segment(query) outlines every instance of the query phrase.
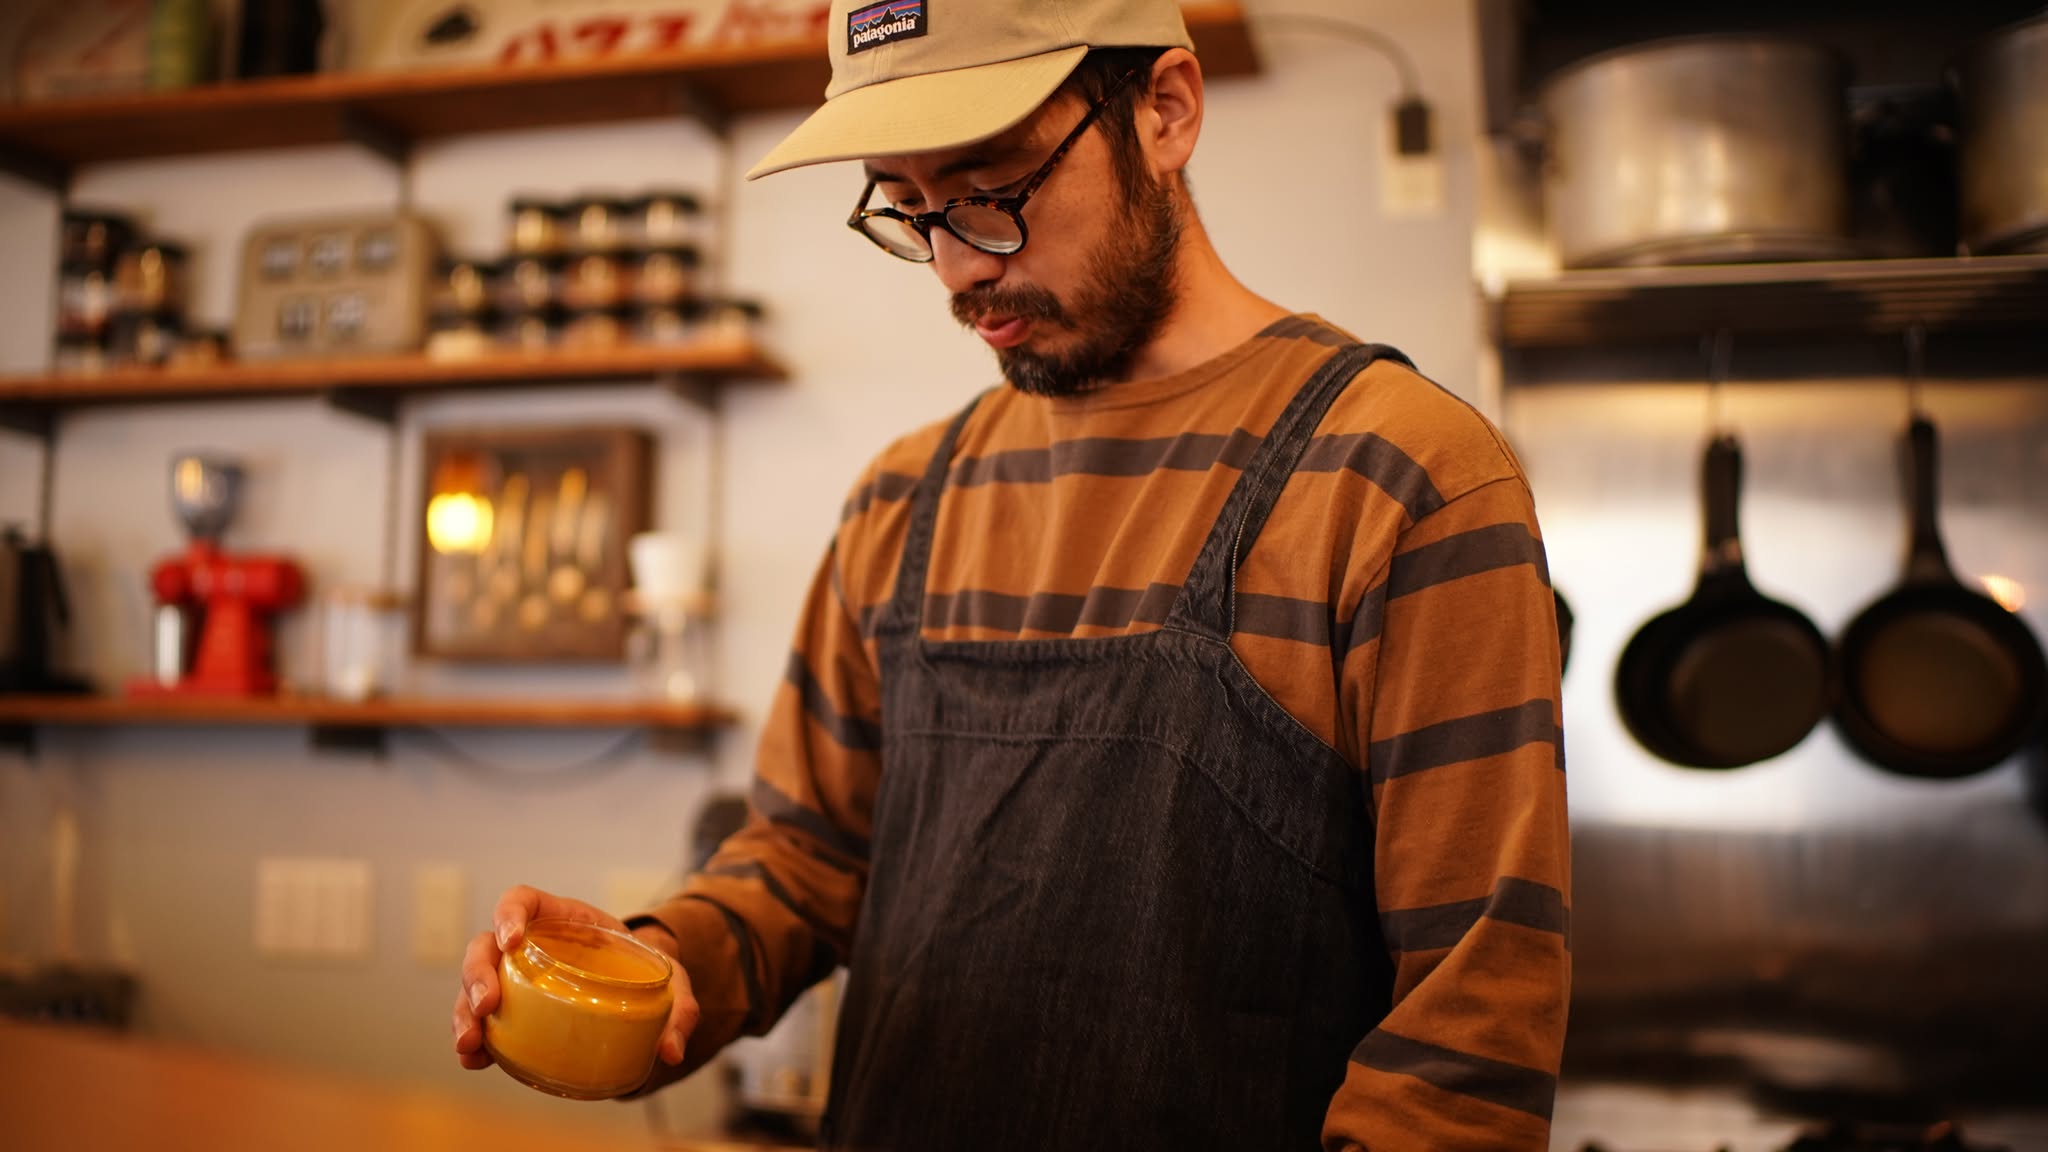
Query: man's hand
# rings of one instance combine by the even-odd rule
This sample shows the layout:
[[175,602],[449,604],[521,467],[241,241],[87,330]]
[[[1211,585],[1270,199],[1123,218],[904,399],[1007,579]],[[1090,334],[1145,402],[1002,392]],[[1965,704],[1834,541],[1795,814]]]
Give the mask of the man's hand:
[[[493,915],[493,930],[479,933],[468,945],[460,972],[460,983],[453,1014],[454,1047],[462,1067],[473,1070],[489,1067],[493,1060],[483,1044],[482,1018],[494,1011],[500,999],[499,966],[502,955],[522,945],[527,923],[541,919],[562,919],[591,924],[623,932],[627,930],[620,920],[591,905],[521,885],[507,890],[500,898]],[[687,975],[679,962],[670,964],[674,1006],[657,1050],[662,1061],[673,1066],[682,1062],[686,1040],[699,1019],[699,1010]],[[664,928],[643,926],[632,935],[674,960],[676,943]]]

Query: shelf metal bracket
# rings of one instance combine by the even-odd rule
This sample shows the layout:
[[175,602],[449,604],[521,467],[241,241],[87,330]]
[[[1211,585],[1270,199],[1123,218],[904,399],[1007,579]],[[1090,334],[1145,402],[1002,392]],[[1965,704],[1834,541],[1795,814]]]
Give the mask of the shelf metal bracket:
[[404,133],[387,122],[360,108],[349,106],[341,109],[341,124],[344,135],[352,142],[374,153],[395,167],[403,169],[409,164],[413,143]]
[[56,421],[54,413],[50,409],[24,406],[0,406],[0,427],[42,441],[46,451],[54,440]]
[[719,406],[719,389],[716,381],[707,375],[696,373],[663,373],[656,377],[658,386],[695,407],[708,416],[716,416]]
[[398,397],[387,390],[339,387],[325,390],[321,395],[329,407],[387,427],[395,426],[398,403]]
[[19,753],[25,759],[35,759],[37,746],[35,725],[28,723],[0,723],[0,751],[10,751]]
[[317,750],[366,755],[380,760],[388,758],[388,732],[384,726],[355,726],[314,724],[308,728],[309,744]]
[[67,198],[71,181],[71,172],[69,166],[58,160],[35,153],[9,148],[0,148],[0,171],[10,174],[44,189],[61,198]]
[[708,755],[711,748],[713,734],[710,730],[701,728],[684,729],[656,727],[647,732],[648,748],[652,751],[665,755],[680,757],[694,757]]
[[679,113],[697,120],[716,136],[724,138],[728,135],[732,119],[731,113],[700,86],[687,81],[679,81],[675,89],[674,106]]

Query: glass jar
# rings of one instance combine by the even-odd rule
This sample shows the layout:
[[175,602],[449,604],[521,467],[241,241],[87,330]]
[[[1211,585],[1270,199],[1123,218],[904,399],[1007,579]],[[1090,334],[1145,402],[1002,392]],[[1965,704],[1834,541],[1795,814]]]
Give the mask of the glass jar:
[[95,375],[106,370],[110,359],[105,336],[64,334],[57,337],[53,367],[55,374],[67,376]]
[[133,312],[166,312],[182,310],[185,302],[185,280],[188,257],[185,247],[174,243],[156,242],[124,250],[117,259],[115,275],[115,302],[120,309]]
[[553,307],[535,310],[506,312],[499,319],[496,329],[497,342],[500,347],[520,351],[540,351],[552,348],[561,340],[563,325],[562,314]]
[[637,1089],[650,1072],[673,1005],[669,958],[628,934],[601,927],[557,919],[541,919],[527,924],[522,945],[500,958],[501,995],[497,1009],[483,1020],[484,1043],[497,1065],[514,1078],[541,1091],[573,1099],[606,1099]]
[[578,198],[569,204],[568,243],[572,250],[589,253],[611,252],[620,247],[624,239],[624,226],[627,210],[625,202],[615,197],[592,195]]
[[171,358],[182,336],[182,321],[176,313],[155,314],[120,312],[113,317],[111,325],[111,360],[118,364],[157,367],[166,364]]
[[229,359],[229,336],[223,329],[197,329],[184,332],[172,352],[169,364],[173,369],[194,370],[217,366]]
[[60,265],[66,269],[107,271],[112,268],[120,252],[132,243],[136,232],[132,221],[122,214],[71,209],[63,214]]
[[473,316],[486,312],[493,304],[499,266],[489,261],[449,257],[440,260],[430,308],[434,313]]
[[340,585],[321,595],[318,638],[321,693],[331,698],[359,702],[390,692],[396,685],[400,657],[404,650],[406,621],[400,596],[369,587]]
[[581,350],[602,350],[615,348],[628,342],[632,336],[629,310],[622,307],[604,307],[579,310],[571,313],[563,333],[562,342],[564,346]]
[[576,257],[570,262],[560,285],[561,302],[573,309],[609,308],[625,302],[631,293],[632,269],[625,257],[615,255],[592,254]]
[[492,313],[487,311],[475,313],[434,312],[429,318],[425,352],[429,359],[444,361],[473,359],[490,352],[495,338]]
[[707,315],[703,325],[703,336],[708,340],[723,342],[746,342],[754,339],[757,327],[763,315],[762,307],[756,301],[741,299],[724,299],[711,302],[707,307]]
[[682,247],[695,244],[698,238],[701,203],[693,193],[658,189],[626,201],[624,231],[626,243],[646,248]]
[[58,329],[61,335],[100,336],[106,332],[114,306],[115,295],[112,281],[108,274],[99,270],[74,268],[65,270],[60,276],[58,302]]
[[562,260],[554,256],[524,255],[509,261],[498,278],[496,294],[500,309],[514,311],[545,309],[561,302]]
[[649,305],[674,305],[695,294],[698,257],[695,248],[680,247],[650,250],[640,255],[634,293],[639,302]]
[[651,346],[673,347],[690,343],[698,337],[701,308],[695,301],[684,301],[678,304],[648,306],[639,310],[635,323],[635,338],[637,342]]
[[534,197],[520,197],[512,200],[510,207],[510,248],[513,253],[521,255],[551,255],[561,250],[565,208],[558,203]]

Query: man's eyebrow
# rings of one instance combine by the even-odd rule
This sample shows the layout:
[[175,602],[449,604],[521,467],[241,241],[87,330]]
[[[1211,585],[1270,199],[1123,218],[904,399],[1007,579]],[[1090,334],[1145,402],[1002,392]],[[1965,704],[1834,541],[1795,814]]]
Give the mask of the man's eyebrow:
[[[939,167],[934,174],[934,180],[941,180],[968,172],[989,168],[1010,160],[1026,150],[1019,144],[1010,144],[1001,147],[977,149]],[[907,178],[897,173],[865,164],[865,176],[876,183],[910,183]]]

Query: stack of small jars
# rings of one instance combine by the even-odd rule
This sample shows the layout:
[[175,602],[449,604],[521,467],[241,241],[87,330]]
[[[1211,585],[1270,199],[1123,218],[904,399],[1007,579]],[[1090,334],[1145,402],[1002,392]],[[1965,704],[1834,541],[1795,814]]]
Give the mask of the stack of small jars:
[[436,282],[428,354],[438,357],[462,357],[494,348],[529,351],[547,349],[599,350],[628,345],[673,345],[701,340],[714,320],[723,336],[750,325],[759,312],[750,302],[707,303],[699,284],[701,203],[688,191],[653,191],[631,198],[591,195],[564,201],[522,196],[510,202],[508,255],[501,260],[445,259]]
[[61,375],[87,375],[122,366],[159,366],[173,362],[195,365],[216,360],[224,353],[224,339],[218,332],[187,332],[186,319],[188,251],[182,244],[143,236],[131,219],[119,213],[71,210],[63,214],[54,370]]

